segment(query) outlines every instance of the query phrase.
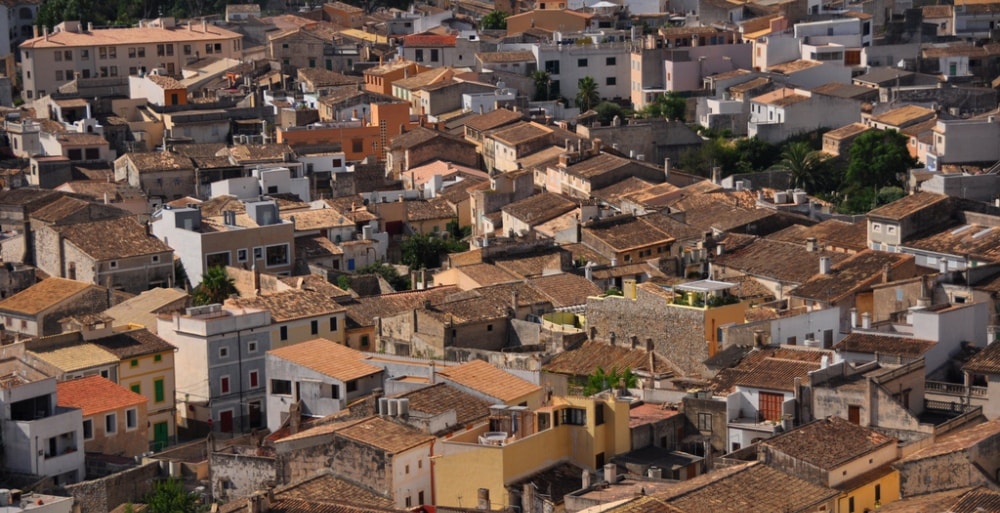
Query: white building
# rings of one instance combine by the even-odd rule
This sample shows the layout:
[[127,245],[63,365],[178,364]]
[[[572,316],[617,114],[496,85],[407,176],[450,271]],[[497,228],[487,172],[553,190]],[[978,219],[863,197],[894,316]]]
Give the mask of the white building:
[[274,433],[288,417],[290,404],[299,402],[301,415],[318,418],[340,412],[351,402],[360,397],[370,394],[373,389],[382,387],[383,369],[365,362],[366,356],[362,353],[332,341],[321,338],[268,351],[266,358],[266,374],[268,378],[267,403],[267,427]]
[[311,202],[309,181],[308,177],[295,178],[291,170],[285,167],[277,168],[258,168],[252,170],[252,176],[223,180],[211,183],[211,198],[226,195],[235,196],[242,200],[251,200],[263,195],[276,194],[295,194],[304,202]]
[[812,131],[821,128],[836,128],[860,121],[860,112],[855,102],[838,98],[814,95],[809,91],[801,89],[783,88],[753,98],[750,103],[750,117],[748,123],[748,137],[755,136],[772,143],[778,143],[792,136]]
[[18,358],[7,358],[0,361],[0,398],[3,444],[2,461],[4,471],[51,477],[57,486],[74,483],[85,479],[83,418],[81,409],[57,406],[57,393],[56,378],[48,376]]
[[[605,38],[604,33],[579,33],[571,36],[580,39],[589,38],[592,42],[588,44],[505,44],[503,50],[528,50],[536,55],[537,69],[548,72],[551,80],[560,95],[572,99],[577,95],[579,80],[585,77],[592,77],[597,85],[601,98],[625,98],[629,97],[630,65],[630,44],[622,41],[602,42]],[[553,39],[561,40],[571,35],[557,33]]]

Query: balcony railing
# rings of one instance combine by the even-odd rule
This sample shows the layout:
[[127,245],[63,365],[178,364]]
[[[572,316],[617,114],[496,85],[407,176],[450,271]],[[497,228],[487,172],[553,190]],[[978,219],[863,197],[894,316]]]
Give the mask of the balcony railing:
[[960,384],[931,381],[925,381],[925,391],[949,395],[962,396],[986,397],[988,392],[987,387],[972,386],[970,387]]

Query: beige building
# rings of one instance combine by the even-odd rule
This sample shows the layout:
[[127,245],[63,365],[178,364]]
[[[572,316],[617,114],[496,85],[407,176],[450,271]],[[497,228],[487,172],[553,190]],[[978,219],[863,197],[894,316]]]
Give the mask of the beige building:
[[91,376],[57,383],[58,406],[63,407],[74,407],[82,409],[83,422],[84,451],[118,456],[133,457],[147,451],[147,434],[146,397],[130,391],[101,376]]
[[177,74],[185,64],[203,57],[241,58],[242,54],[242,35],[204,22],[178,26],[174,18],[166,17],[150,21],[141,21],[138,27],[105,29],[94,29],[77,21],[65,21],[57,25],[51,33],[46,30],[43,34],[21,44],[24,99],[31,100],[56,91],[58,87],[72,80],[78,75],[83,78],[137,75],[143,70],[163,69],[169,75]]
[[330,340],[339,344],[345,344],[345,332],[346,308],[321,292],[305,290],[290,290],[264,296],[242,297],[230,300],[231,305],[248,309],[267,310],[271,315],[271,347],[276,349],[319,338]]

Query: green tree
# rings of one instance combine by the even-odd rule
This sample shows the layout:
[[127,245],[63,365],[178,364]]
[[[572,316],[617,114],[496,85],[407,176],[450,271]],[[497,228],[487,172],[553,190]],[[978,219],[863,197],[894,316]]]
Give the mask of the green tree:
[[583,394],[589,396],[600,392],[606,390],[618,387],[624,382],[625,388],[636,388],[638,383],[638,379],[637,375],[633,373],[631,369],[627,368],[620,372],[616,368],[612,368],[610,372],[605,371],[602,366],[598,366],[593,374],[589,375],[583,389]]
[[805,142],[795,142],[786,146],[781,154],[781,160],[776,167],[787,171],[791,174],[791,186],[810,192],[814,192],[820,180],[820,176],[825,170],[827,160],[821,152],[814,150]]
[[224,302],[231,295],[237,293],[233,279],[229,277],[224,267],[216,266],[208,269],[202,276],[202,281],[194,290],[192,296],[192,304],[197,306]]
[[[372,274],[378,274],[390,284],[394,290],[399,291],[407,290],[411,287],[409,278],[400,275],[394,266],[382,263],[376,263],[355,270],[355,274],[359,275]],[[348,288],[350,282],[348,278]],[[342,275],[341,278],[346,277]]]
[[710,177],[712,168],[716,166],[721,167],[724,175],[728,175],[736,172],[740,156],[730,142],[718,138],[707,141],[696,149],[686,151],[680,158],[680,167],[687,172],[706,177]]
[[553,82],[549,73],[543,70],[534,71],[530,76],[535,88],[534,101],[549,101],[557,99],[559,95],[558,87]]
[[658,96],[653,103],[649,104],[640,111],[640,117],[651,118],[662,117],[684,121],[686,117],[686,100],[672,91],[662,95]]
[[887,186],[898,186],[902,183],[901,178],[917,163],[907,150],[907,138],[902,134],[894,130],[872,130],[857,137],[850,147],[849,161],[846,173],[846,180],[853,187],[875,189]]
[[600,95],[596,81],[591,76],[586,76],[578,80],[578,92],[576,96],[576,106],[583,112],[588,111],[595,107],[600,101]]
[[632,112],[616,103],[608,101],[604,101],[595,106],[594,110],[597,114],[598,121],[604,125],[610,124],[616,116],[620,119],[623,119],[630,116]]
[[435,234],[414,234],[401,243],[402,257],[402,263],[413,269],[430,268],[436,268],[441,266],[441,258],[444,254],[464,251],[469,249],[464,242],[441,238]]
[[749,138],[741,138],[735,141],[733,148],[738,156],[738,160],[735,164],[736,169],[732,172],[743,173],[751,173],[766,169],[774,165],[780,157],[780,153],[778,147],[764,140],[754,137]]
[[495,10],[481,18],[480,28],[484,30],[505,30],[507,26],[507,14],[499,10]]
[[171,478],[167,480],[156,483],[153,492],[148,495],[146,499],[148,513],[202,513],[208,511],[207,505],[202,505],[196,496],[184,490],[183,485],[179,480]]

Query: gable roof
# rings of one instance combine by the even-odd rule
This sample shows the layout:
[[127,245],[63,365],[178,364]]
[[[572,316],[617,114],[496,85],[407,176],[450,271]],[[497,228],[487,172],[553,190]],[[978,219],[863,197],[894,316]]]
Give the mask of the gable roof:
[[917,358],[923,355],[935,345],[934,341],[872,333],[858,332],[853,332],[833,346],[839,352],[851,352],[900,356],[912,358]]
[[156,354],[168,351],[173,351],[176,347],[144,328],[118,332],[106,337],[91,339],[90,343],[114,355],[121,360],[131,359],[135,357]]
[[80,223],[58,228],[64,239],[95,260],[102,261],[172,252],[173,250],[161,240],[147,233],[147,229],[130,216],[117,219]]
[[309,290],[290,290],[267,295],[248,297],[240,297],[227,300],[230,304],[239,307],[257,309],[264,309],[270,311],[273,323],[279,323],[303,318],[334,314],[346,310],[343,306],[322,293]]
[[46,339],[33,339],[26,343],[26,352],[51,365],[64,373],[68,373],[108,365],[116,365],[121,361],[118,356],[90,342],[83,342],[79,339],[60,344],[40,344]]
[[357,379],[382,372],[382,368],[364,362],[365,354],[329,340],[320,338],[268,351],[268,355],[283,359],[336,379],[345,383]]
[[515,376],[481,360],[475,360],[458,366],[438,370],[439,375],[455,383],[505,402],[517,400],[529,394],[540,391],[541,387]]
[[502,207],[502,211],[512,217],[532,226],[537,225],[571,211],[577,207],[577,203],[561,195],[546,191],[538,194],[533,195]]
[[85,221],[94,221],[131,216],[130,212],[110,205],[98,204],[68,196],[64,196],[38,209],[30,216],[35,219],[52,224],[58,224],[70,217],[83,212],[87,213]]
[[814,362],[782,359],[778,358],[766,358],[758,364],[735,379],[734,383],[738,386],[781,391],[794,391],[794,378],[798,377],[805,379],[810,371],[818,370],[821,366]]
[[816,466],[825,471],[830,471],[894,442],[895,439],[884,435],[872,429],[855,424],[836,416],[823,418],[760,442],[764,447],[774,449],[794,458]]
[[547,372],[577,376],[588,376],[594,373],[599,366],[607,370],[616,369],[620,371],[627,369],[635,370],[642,369],[649,370],[650,362],[654,362],[655,370],[664,371],[670,369],[669,364],[662,358],[655,354],[642,349],[631,349],[590,340],[586,340],[579,347],[564,351],[556,355],[547,363],[543,365],[543,370]]
[[803,244],[795,244],[769,239],[755,239],[749,244],[740,248],[717,255],[713,261],[713,266],[722,266],[755,277],[779,281],[786,284],[802,284],[818,272],[821,257],[830,257],[832,264],[845,260],[850,255],[829,251],[808,251]]
[[963,366],[963,370],[969,372],[995,375],[1000,373],[1000,344],[990,343],[975,355]]
[[891,203],[872,210],[868,213],[868,217],[874,217],[899,221],[924,209],[943,201],[947,201],[950,198],[946,195],[927,192],[916,192],[918,193],[908,195]]
[[[130,324],[141,325],[153,330],[157,328],[156,314],[160,312],[162,308],[188,297],[187,293],[180,289],[172,288],[157,287],[141,293],[137,296],[126,300],[104,311],[104,314],[114,319],[113,325],[118,326]],[[187,306],[185,301],[181,306]]]
[[389,453],[396,454],[426,443],[432,442],[435,438],[407,425],[401,424],[376,416],[361,421],[340,429],[336,431],[336,436],[347,438],[385,451]]
[[831,303],[839,300],[855,291],[870,287],[874,280],[878,280],[886,268],[892,269],[900,266],[906,262],[914,260],[913,255],[898,253],[887,253],[879,251],[865,250],[833,265],[829,274],[816,274],[806,282],[792,290],[790,294],[796,297],[812,299]]
[[354,302],[345,304],[349,325],[362,326],[373,326],[375,317],[388,317],[417,308],[427,302],[438,302],[448,295],[460,291],[456,286],[439,286],[422,290],[406,291],[359,298]]
[[419,412],[431,415],[438,415],[454,409],[456,415],[456,424],[451,427],[460,428],[488,417],[490,413],[490,404],[486,401],[462,391],[446,383],[438,383],[433,385],[425,387],[401,395],[398,397],[409,399],[409,408],[411,412]]
[[67,300],[89,289],[99,291],[104,290],[98,286],[74,280],[70,280],[56,277],[50,277],[0,302],[0,311],[10,312],[32,316],[38,315],[43,311],[57,304]]
[[685,513],[743,513],[749,511],[779,512],[784,511],[806,511],[808,506],[818,505],[839,495],[838,491],[812,483],[768,466],[759,461],[700,476],[652,496],[665,500]]
[[564,273],[550,274],[529,278],[528,282],[530,286],[549,299],[555,308],[564,308],[581,305],[585,305],[588,297],[599,295],[604,292],[597,285],[583,277],[576,274],[562,272]]
[[1000,435],[1000,419],[994,419],[980,424],[952,431],[937,439],[933,444],[899,460],[900,463],[920,460],[963,451],[975,446],[987,439],[994,439]]
[[124,408],[144,404],[149,400],[144,396],[116,384],[109,380],[100,376],[90,376],[82,378],[57,383],[57,398],[59,406],[74,407],[82,409],[82,416],[86,417],[96,414],[115,411]]
[[456,35],[421,34],[411,34],[403,37],[403,47],[431,48],[438,48],[455,47],[457,39]]

